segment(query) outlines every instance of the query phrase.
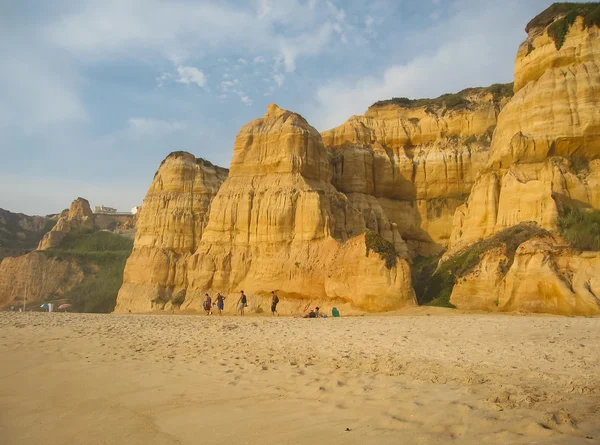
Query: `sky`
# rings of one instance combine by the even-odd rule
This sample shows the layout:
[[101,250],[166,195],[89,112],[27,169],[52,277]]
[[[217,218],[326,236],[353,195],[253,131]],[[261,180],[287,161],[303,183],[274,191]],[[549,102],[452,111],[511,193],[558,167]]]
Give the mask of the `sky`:
[[19,0],[0,3],[0,208],[28,214],[58,213],[80,195],[95,205],[102,204],[124,210],[140,205],[162,159],[171,151],[184,150],[228,168],[236,135],[242,126],[264,114],[269,103],[297,112],[320,131],[340,125],[352,115],[361,114],[375,101],[395,97],[434,97],[465,88],[512,81],[516,49],[525,38],[524,25],[553,2],[545,0],[241,0]]

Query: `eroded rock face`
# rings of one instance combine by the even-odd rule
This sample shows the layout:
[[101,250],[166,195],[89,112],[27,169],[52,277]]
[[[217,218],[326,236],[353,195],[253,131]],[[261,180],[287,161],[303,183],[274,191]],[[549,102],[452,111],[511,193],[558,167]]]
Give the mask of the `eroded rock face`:
[[[557,217],[566,208],[599,208],[600,150],[600,36],[598,27],[585,28],[581,16],[571,27],[561,48],[548,36],[548,27],[530,29],[528,38],[519,49],[515,71],[515,95],[501,112],[493,139],[489,159],[476,181],[467,202],[456,211],[448,255],[504,229],[530,220],[557,235]],[[517,251],[514,262],[508,271],[503,270],[504,255],[501,251],[487,252],[474,272],[460,280],[452,291],[451,302],[460,308],[584,315],[600,313],[600,289],[597,277],[600,256],[595,253],[574,251],[565,247],[556,235],[554,239],[535,239],[522,244]]]
[[[517,92],[500,114],[492,143],[489,161],[474,186],[468,202],[456,212],[450,248],[454,250],[510,226],[526,221],[536,221],[549,230],[556,230],[555,222],[562,204],[599,208],[597,185],[599,165],[593,159],[600,155],[600,61],[598,27],[584,28],[580,17],[571,27],[561,50],[557,50],[553,40],[548,37],[547,29],[530,31],[531,35],[519,50],[515,72]],[[591,161],[590,169],[584,173],[574,171],[571,165],[574,156]],[[530,42],[536,47],[527,55],[527,47]]]
[[346,194],[352,203],[362,211],[368,228],[378,232],[386,239],[396,244],[398,238],[404,239],[413,253],[428,254],[441,250],[448,244],[453,213],[467,198],[478,172],[487,162],[490,139],[498,114],[506,99],[495,100],[494,95],[483,89],[473,89],[460,93],[469,104],[462,108],[448,109],[446,105],[436,107],[425,105],[416,108],[394,104],[372,106],[364,116],[354,116],[341,126],[323,133],[323,140],[333,153],[334,178],[333,182],[337,189]]
[[0,208],[0,261],[5,257],[11,257],[23,255],[36,248],[42,238],[53,226],[56,222],[47,217],[39,216],[30,216],[19,213],[14,213]]
[[451,302],[459,308],[495,311],[517,311],[547,313],[566,315],[587,315],[600,314],[600,253],[587,253],[583,254],[564,247],[557,246],[554,239],[535,239],[522,244],[518,249],[512,265],[506,274],[502,267],[507,258],[501,249],[487,253],[473,272],[455,285],[451,297]]
[[56,224],[50,232],[46,233],[38,246],[38,250],[44,250],[59,246],[61,242],[70,231],[82,228],[94,228],[94,216],[92,212],[88,201],[83,198],[78,198],[73,201],[67,214],[61,214]]
[[21,308],[25,294],[29,302],[42,300],[49,297],[60,297],[64,292],[82,281],[85,277],[84,272],[76,262],[63,260],[48,256],[41,252],[33,252],[26,255],[14,258],[4,258],[0,264],[0,308],[13,305]]
[[[205,292],[220,292],[234,297],[242,289],[255,301],[264,301],[266,307],[271,289],[286,301],[323,302],[337,301],[355,310],[372,311],[392,309],[415,304],[407,261],[399,258],[389,270],[379,255],[372,253],[368,256],[363,233],[366,229],[363,214],[332,185],[331,156],[323,145],[320,134],[299,115],[270,105],[264,117],[244,126],[236,139],[230,172],[210,204],[206,226],[196,224],[195,236],[172,237],[174,245],[183,248],[149,249],[146,244],[157,244],[168,221],[149,221],[142,224],[154,193],[154,183],[143,205],[134,250],[125,272],[125,281],[117,300],[117,311],[143,311],[172,307],[175,296],[185,294],[181,309],[200,309]],[[180,175],[179,188],[188,193],[175,192],[171,197],[174,207],[164,211],[167,216],[189,207],[196,198],[188,176]],[[182,230],[190,230],[195,224],[175,224]],[[403,240],[398,236],[397,244],[406,250]],[[191,219],[198,223],[202,218]],[[138,261],[142,266],[133,267]]]
[[152,309],[152,301],[166,297],[173,288],[186,288],[187,272],[187,258],[196,251],[206,225],[211,202],[228,174],[227,170],[213,165],[188,153],[175,152],[168,156],[163,162],[157,172],[145,198],[142,208],[137,217],[137,228],[133,251],[127,262],[124,274],[124,282],[117,299],[117,311],[133,310],[138,311],[148,311]]

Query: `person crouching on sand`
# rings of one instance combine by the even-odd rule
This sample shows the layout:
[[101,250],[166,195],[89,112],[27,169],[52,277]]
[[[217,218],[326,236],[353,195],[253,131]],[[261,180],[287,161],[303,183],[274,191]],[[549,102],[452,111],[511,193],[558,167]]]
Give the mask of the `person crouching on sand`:
[[216,298],[217,302],[217,308],[220,316],[221,314],[222,316],[222,311],[224,308],[224,299],[226,299],[226,297],[219,293],[218,294]]
[[205,298],[203,304],[203,308],[207,315],[209,315],[212,313],[211,310],[212,302],[211,298],[208,293],[206,295],[205,293]]
[[272,291],[272,298],[271,309],[272,315],[279,314],[277,310],[277,304],[279,303],[279,299],[277,295],[276,295],[274,291]]
[[238,300],[238,302],[240,315],[243,316],[244,314],[244,309],[247,305],[247,298],[243,290],[239,292],[242,294]]

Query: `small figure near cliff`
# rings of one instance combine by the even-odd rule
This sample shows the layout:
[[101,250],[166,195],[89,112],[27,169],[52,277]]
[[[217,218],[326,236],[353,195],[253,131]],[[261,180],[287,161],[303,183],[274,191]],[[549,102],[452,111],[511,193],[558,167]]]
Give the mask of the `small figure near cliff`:
[[277,310],[277,304],[279,303],[279,299],[277,295],[276,295],[274,291],[272,291],[272,298],[271,309],[272,315],[279,314]]
[[243,290],[239,292],[242,294],[238,300],[238,302],[240,315],[243,316],[244,314],[244,309],[247,305],[247,298]]
[[208,315],[212,314],[211,310],[212,302],[211,298],[208,293],[206,295],[205,293],[205,298],[203,304],[203,308],[207,315]]
[[217,308],[220,316],[221,314],[222,316],[222,311],[224,308],[224,299],[226,299],[226,297],[219,293],[218,294],[216,298],[217,302]]

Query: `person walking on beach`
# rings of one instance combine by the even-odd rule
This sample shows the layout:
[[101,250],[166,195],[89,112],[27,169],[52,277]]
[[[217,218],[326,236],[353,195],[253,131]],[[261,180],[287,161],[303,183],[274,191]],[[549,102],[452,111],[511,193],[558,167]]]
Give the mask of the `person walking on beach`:
[[210,315],[212,313],[211,310],[212,302],[211,298],[208,293],[206,295],[205,293],[205,298],[203,304],[203,308],[206,313],[206,315]]
[[279,303],[279,299],[277,295],[276,295],[274,291],[272,291],[272,298],[271,309],[272,315],[279,314],[277,310],[277,304]]
[[243,316],[244,314],[244,309],[247,305],[247,298],[243,290],[239,292],[241,293],[241,295],[238,301],[240,315]]
[[224,299],[226,299],[226,297],[219,293],[218,294],[216,298],[217,302],[217,308],[220,316],[221,314],[222,316],[222,311],[224,308]]

